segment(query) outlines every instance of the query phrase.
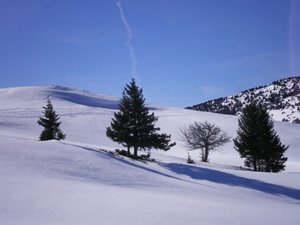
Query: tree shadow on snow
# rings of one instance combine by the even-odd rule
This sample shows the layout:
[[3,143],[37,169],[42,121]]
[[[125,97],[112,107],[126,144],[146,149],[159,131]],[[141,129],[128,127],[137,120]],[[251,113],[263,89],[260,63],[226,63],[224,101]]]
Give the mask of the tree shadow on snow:
[[[109,152],[104,150],[81,146],[80,144],[76,144],[72,143],[62,142],[62,144],[77,147],[83,149],[83,150],[95,153],[95,157],[99,157],[102,159],[111,160],[120,163],[124,164],[127,166],[136,168],[154,174],[177,180],[191,183],[199,185],[203,185],[201,184],[191,181],[182,179],[179,177],[174,176],[149,168],[148,163],[149,162],[139,160],[135,160],[131,158],[124,158],[120,156],[113,154],[113,152]],[[90,179],[96,182],[99,178],[97,174],[98,173],[90,174],[89,174],[85,167],[83,167],[85,165],[78,165],[76,166],[81,166],[81,168],[80,168],[82,172],[80,173],[78,169],[76,170],[72,170],[68,173],[74,176],[81,177]],[[68,171],[64,171],[65,174]]]
[[[148,163],[141,161],[136,161],[132,159],[128,158],[123,158],[110,153],[103,150],[99,150],[75,144],[63,143],[64,144],[73,146],[78,147],[91,152],[94,152],[96,156],[110,160],[114,160],[127,165],[128,166],[133,167],[155,174],[180,181],[191,183],[198,185],[205,186],[210,186],[208,185],[202,184],[196,181],[202,180],[206,180],[210,182],[232,186],[236,186],[256,190],[265,193],[280,196],[284,196],[300,201],[300,190],[292,188],[274,184],[268,183],[254,179],[246,178],[234,175],[229,173],[223,172],[217,170],[199,167],[191,165],[182,164],[174,163],[162,163],[159,165],[163,168],[167,169],[176,174],[189,176],[192,180],[186,179],[154,169],[149,168]],[[97,175],[89,175],[92,177],[87,177],[87,173],[77,174],[75,175],[80,176],[87,178],[95,180],[99,179]]]
[[241,177],[228,173],[206,168],[204,168],[188,165],[174,163],[164,164],[164,167],[178,174],[186,175],[190,177],[195,180],[205,180],[216,183],[221,184],[233,186],[237,186],[245,188],[253,189],[259,191],[269,194],[280,196],[285,196],[300,201],[300,190],[292,188],[274,184],[264,182],[258,180]]

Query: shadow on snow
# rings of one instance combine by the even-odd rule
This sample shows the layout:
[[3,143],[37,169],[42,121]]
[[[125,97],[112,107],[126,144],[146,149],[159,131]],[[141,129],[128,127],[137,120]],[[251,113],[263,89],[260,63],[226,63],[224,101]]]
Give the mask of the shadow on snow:
[[292,188],[274,184],[268,183],[254,179],[246,178],[238,176],[228,173],[206,168],[198,167],[190,165],[179,164],[175,163],[170,163],[163,166],[168,169],[175,173],[180,174],[186,175],[190,177],[195,180],[205,180],[216,183],[221,184],[233,186],[237,186],[251,189],[274,195],[283,196],[289,197],[300,201],[300,190]]
[[292,188],[265,182],[253,179],[247,178],[242,177],[228,173],[212,169],[204,168],[191,165],[182,164],[174,163],[164,163],[158,164],[162,167],[176,174],[189,176],[192,180],[188,180],[172,175],[147,167],[147,162],[137,161],[146,165],[138,165],[133,159],[125,159],[117,156],[110,153],[105,152],[101,150],[96,150],[92,148],[89,148],[74,144],[69,144],[65,143],[63,144],[71,145],[82,148],[82,149],[94,152],[102,158],[104,157],[110,160],[115,160],[119,162],[123,163],[129,166],[149,172],[155,174],[163,176],[168,178],[203,186],[209,186],[197,182],[197,181],[206,180],[210,182],[221,184],[225,185],[234,186],[251,189],[265,193],[278,196],[284,196],[300,201],[300,190]]

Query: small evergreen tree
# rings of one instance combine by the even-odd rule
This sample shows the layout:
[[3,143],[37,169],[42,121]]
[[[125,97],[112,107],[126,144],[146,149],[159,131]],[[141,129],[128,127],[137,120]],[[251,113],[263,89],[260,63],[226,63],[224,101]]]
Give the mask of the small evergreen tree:
[[134,78],[130,84],[126,85],[123,92],[123,95],[119,103],[119,111],[114,113],[114,117],[112,120],[110,127],[107,128],[106,133],[107,137],[111,138],[113,141],[117,142],[127,148],[127,155],[130,156],[130,148],[133,147],[134,151],[133,157],[137,158],[137,154],[138,150],[144,150],[152,148],[165,150],[169,150],[176,143],[170,143],[171,139],[171,136],[164,133],[160,134],[156,133],[161,129],[156,127],[155,126],[155,122],[159,119],[154,114],[149,112],[149,108],[145,104],[145,99],[143,96],[142,89],[139,89],[135,82]]
[[38,121],[36,122],[40,125],[44,127],[44,129],[41,134],[40,136],[40,140],[42,141],[55,139],[58,140],[65,139],[66,136],[60,129],[61,122],[59,122],[59,117],[54,110],[51,102],[49,98],[47,101],[47,106],[42,108],[44,109],[44,113],[43,111],[44,117],[40,117]]
[[189,151],[188,150],[188,154],[187,161],[185,161],[189,164],[195,164],[195,162],[192,158]]
[[252,168],[256,171],[274,172],[278,172],[284,169],[285,165],[283,164],[288,160],[284,156],[284,152],[289,148],[281,143],[279,137],[274,129],[274,125],[273,121],[265,109],[261,105],[257,105],[254,103],[252,103],[243,110],[238,122],[239,128],[237,132],[237,137],[234,141],[235,148],[239,153],[242,158],[246,158],[244,162],[246,167]]

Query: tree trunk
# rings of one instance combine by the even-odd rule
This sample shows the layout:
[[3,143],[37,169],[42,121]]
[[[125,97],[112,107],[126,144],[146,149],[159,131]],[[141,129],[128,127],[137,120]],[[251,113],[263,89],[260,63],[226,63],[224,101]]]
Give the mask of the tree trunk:
[[257,162],[255,157],[253,160],[253,163],[254,171],[257,171]]
[[136,146],[134,146],[134,158],[137,158],[137,153],[138,147]]
[[131,147],[127,146],[127,155],[129,158],[130,154],[130,148]]
[[202,161],[205,162],[209,161],[208,160],[209,149],[207,145],[206,147],[205,145],[202,157]]

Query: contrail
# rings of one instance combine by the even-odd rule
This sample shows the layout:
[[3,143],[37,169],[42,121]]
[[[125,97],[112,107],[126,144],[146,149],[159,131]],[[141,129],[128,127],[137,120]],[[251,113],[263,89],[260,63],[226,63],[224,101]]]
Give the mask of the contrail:
[[131,59],[131,74],[133,78],[136,78],[137,65],[137,61],[135,56],[134,49],[131,43],[132,38],[133,36],[131,28],[125,16],[121,3],[121,1],[117,1],[117,3],[116,4],[119,9],[120,13],[121,19],[126,30],[127,35],[127,39],[126,44],[128,47]]

